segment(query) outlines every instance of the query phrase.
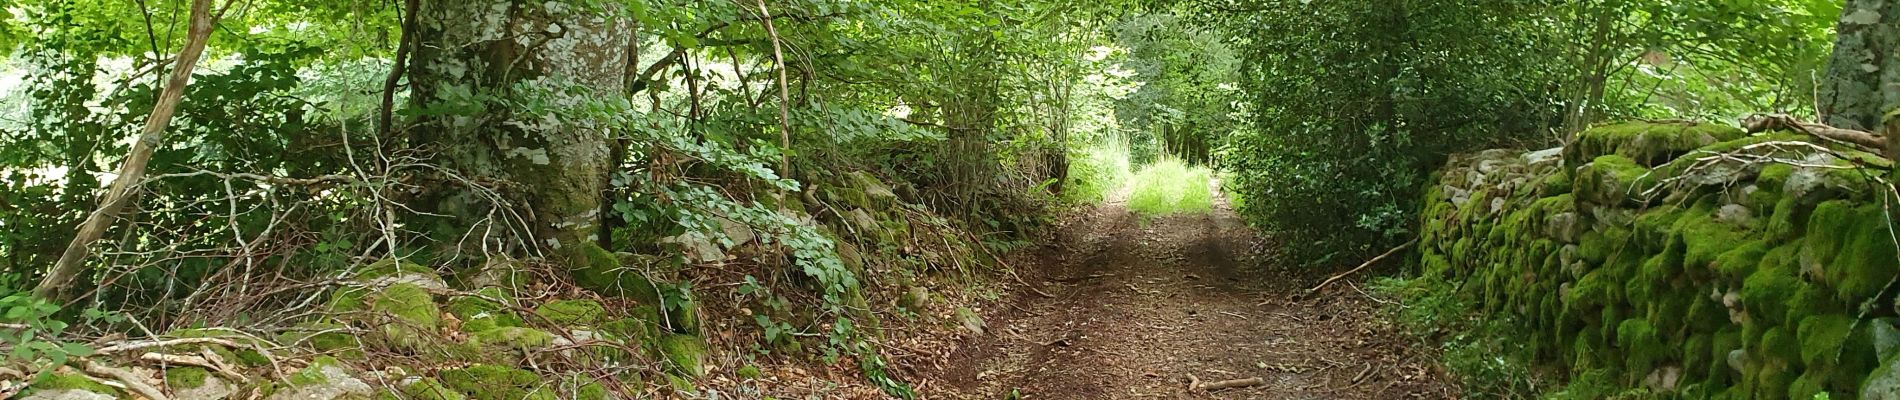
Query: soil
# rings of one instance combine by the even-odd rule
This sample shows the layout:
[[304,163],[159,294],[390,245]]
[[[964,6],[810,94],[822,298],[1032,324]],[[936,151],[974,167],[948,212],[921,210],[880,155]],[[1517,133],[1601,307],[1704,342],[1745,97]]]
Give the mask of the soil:
[[[929,384],[920,390],[922,398],[981,399],[1019,398],[1027,399],[1225,398],[1240,399],[1346,399],[1455,398],[1459,392],[1437,365],[1433,354],[1383,320],[1381,300],[1363,292],[1362,275],[1336,282],[1312,298],[1297,298],[1331,271],[1306,271],[1271,261],[1273,245],[1220,204],[1211,213],[1143,218],[1112,201],[1064,222],[1050,245],[1016,266],[1029,287],[1018,287],[981,313],[985,322],[982,334],[967,334],[934,370],[918,371]],[[1207,392],[1188,390],[1192,379],[1206,382],[1260,377],[1265,384]]]

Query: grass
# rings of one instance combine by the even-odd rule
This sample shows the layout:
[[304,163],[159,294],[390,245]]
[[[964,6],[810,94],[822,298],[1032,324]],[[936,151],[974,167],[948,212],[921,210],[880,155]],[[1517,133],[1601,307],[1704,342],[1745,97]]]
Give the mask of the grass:
[[1072,161],[1069,165],[1069,181],[1064,189],[1063,196],[1064,200],[1074,203],[1101,203],[1131,176],[1127,147],[1118,141],[1110,141],[1105,143],[1074,150],[1071,155]]
[[1544,376],[1531,368],[1535,356],[1533,350],[1523,341],[1514,321],[1503,317],[1489,317],[1473,312],[1476,308],[1469,300],[1455,292],[1454,283],[1435,278],[1407,278],[1381,277],[1373,280],[1368,286],[1377,297],[1395,300],[1395,305],[1386,307],[1386,311],[1400,328],[1414,339],[1427,346],[1437,347],[1441,362],[1460,383],[1468,399],[1503,399],[1542,398],[1551,385]]
[[1146,216],[1154,216],[1189,213],[1204,213],[1211,210],[1213,204],[1210,184],[1214,173],[1206,167],[1190,166],[1177,160],[1164,159],[1135,172],[1131,181],[1132,189],[1128,208]]

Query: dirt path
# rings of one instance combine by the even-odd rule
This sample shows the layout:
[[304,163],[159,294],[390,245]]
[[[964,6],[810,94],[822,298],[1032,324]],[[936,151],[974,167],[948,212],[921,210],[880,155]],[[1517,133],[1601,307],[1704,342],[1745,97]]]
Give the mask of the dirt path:
[[[1039,256],[1043,268],[1020,267],[1026,280],[1043,291],[1021,290],[986,312],[987,333],[964,342],[932,379],[942,384],[925,394],[930,398],[999,399],[1017,391],[1024,399],[1210,398],[1283,399],[1354,399],[1451,398],[1456,393],[1430,360],[1379,318],[1374,300],[1353,289],[1358,280],[1310,300],[1294,301],[1291,297],[1319,279],[1270,265],[1256,248],[1271,247],[1223,206],[1209,214],[1157,218],[1146,223],[1119,204],[1112,202],[1066,224],[1056,239],[1060,243]],[[1203,381],[1259,377],[1267,383],[1263,386],[1191,394],[1186,390],[1190,374]]]

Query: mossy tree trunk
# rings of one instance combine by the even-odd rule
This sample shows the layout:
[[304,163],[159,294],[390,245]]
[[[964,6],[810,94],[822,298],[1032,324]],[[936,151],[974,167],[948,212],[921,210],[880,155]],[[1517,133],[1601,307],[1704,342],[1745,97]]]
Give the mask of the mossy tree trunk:
[[1838,37],[1820,89],[1818,103],[1824,123],[1839,128],[1872,131],[1880,131],[1882,115],[1900,106],[1900,3],[1892,0],[1846,0],[1837,28]]
[[582,0],[519,2],[501,0],[472,0],[451,2],[423,1],[418,14],[414,62],[409,70],[414,108],[421,111],[409,139],[428,152],[434,162],[461,177],[444,176],[416,203],[433,215],[420,227],[451,255],[481,252],[549,250],[548,254],[575,254],[571,250],[595,241],[604,188],[611,165],[606,117],[594,104],[616,99],[625,83],[632,28],[609,7]]

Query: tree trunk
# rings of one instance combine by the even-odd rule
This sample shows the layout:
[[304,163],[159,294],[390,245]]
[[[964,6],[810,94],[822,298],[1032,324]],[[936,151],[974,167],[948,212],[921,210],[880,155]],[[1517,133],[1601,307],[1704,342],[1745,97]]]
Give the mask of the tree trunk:
[[502,252],[517,252],[565,255],[597,241],[602,198],[611,166],[607,115],[595,115],[589,104],[617,99],[625,83],[631,36],[630,24],[613,17],[613,11],[581,0],[518,2],[503,0],[472,0],[451,2],[422,1],[410,74],[413,83],[412,102],[421,113],[411,139],[432,155],[434,163],[458,175],[438,182],[416,202],[420,208],[440,216],[419,227],[431,235],[446,257]]
[[117,219],[119,213],[141,186],[147,164],[166,135],[166,130],[180,103],[193,70],[207,44],[215,19],[210,6],[210,0],[193,0],[187,38],[176,59],[177,63],[140,132],[140,136],[120,168],[118,175],[102,197],[99,207],[82,222],[74,239],[51,270],[34,289],[35,296],[55,301],[63,300],[64,290],[84,269],[84,260],[90,256],[89,248]]
[[1818,107],[1824,123],[1838,128],[1868,131],[1878,131],[1882,125],[1882,116],[1900,105],[1900,5],[1891,0],[1847,0],[1837,27],[1838,38],[1819,90]]

